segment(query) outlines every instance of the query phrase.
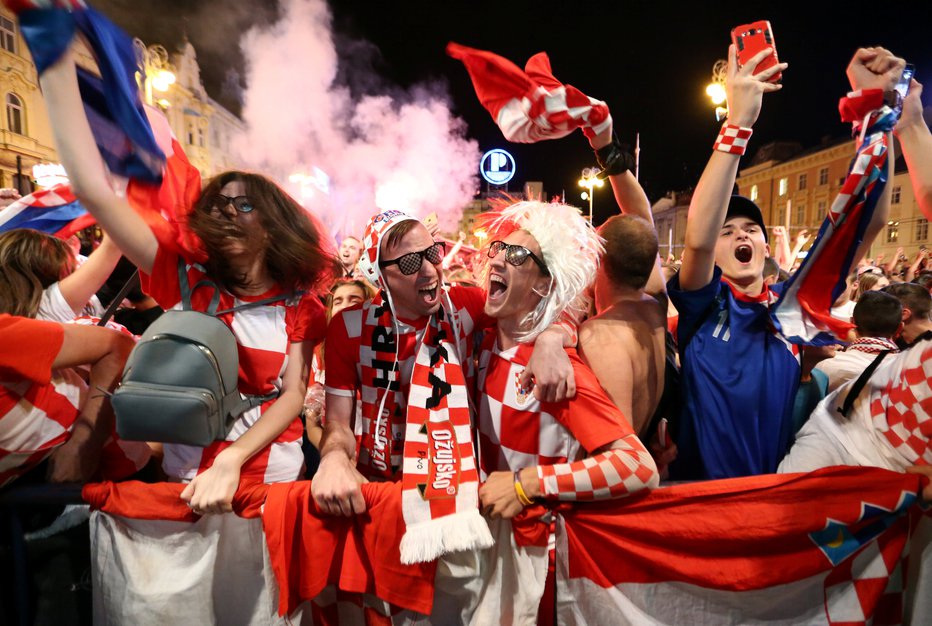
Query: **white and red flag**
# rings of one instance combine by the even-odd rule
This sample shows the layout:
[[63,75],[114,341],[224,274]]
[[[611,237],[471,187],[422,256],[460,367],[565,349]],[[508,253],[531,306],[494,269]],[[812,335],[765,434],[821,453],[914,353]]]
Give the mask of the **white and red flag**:
[[928,613],[932,588],[920,543],[932,526],[917,499],[918,477],[878,469],[837,467],[806,474],[771,475],[704,482],[659,489],[643,499],[579,507],[563,513],[557,548],[558,616],[561,624],[817,624],[848,626],[875,623],[920,623]]
[[452,42],[447,45],[447,54],[465,63],[480,102],[490,113],[507,140],[520,143],[533,143],[543,140],[562,138],[580,127],[587,135],[600,133],[612,125],[608,107],[605,102],[589,97],[574,87],[562,83],[553,76],[548,55],[543,51],[531,57],[523,70],[507,59],[490,52],[467,47]]

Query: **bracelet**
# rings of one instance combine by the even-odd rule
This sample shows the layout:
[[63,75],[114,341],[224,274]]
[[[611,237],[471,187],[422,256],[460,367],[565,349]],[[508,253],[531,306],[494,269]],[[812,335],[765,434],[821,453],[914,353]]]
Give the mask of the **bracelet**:
[[520,478],[520,469],[514,472],[515,491],[519,501],[524,506],[529,506],[533,504],[533,502],[527,495],[523,488]]
[[753,129],[730,124],[726,122],[722,127],[712,149],[741,156],[745,153],[748,141],[752,135]]
[[635,160],[633,155],[628,151],[627,147],[618,140],[617,136],[613,133],[611,143],[599,149],[594,151],[597,162],[601,169],[597,176],[600,179],[604,179],[610,176],[618,175],[635,168]]

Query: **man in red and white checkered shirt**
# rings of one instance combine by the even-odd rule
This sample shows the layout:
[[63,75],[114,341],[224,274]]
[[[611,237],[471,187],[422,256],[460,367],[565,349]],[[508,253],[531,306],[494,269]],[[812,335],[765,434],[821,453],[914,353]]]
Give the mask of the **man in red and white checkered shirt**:
[[[498,541],[490,552],[498,552],[485,575],[487,588],[476,614],[480,622],[496,613],[531,619],[537,614],[538,623],[548,623],[553,619],[552,566],[544,588],[539,559],[535,566],[533,555],[545,556],[554,546],[553,530],[546,531],[554,517],[536,504],[618,498],[656,487],[659,481],[656,465],[624,417],[605,394],[594,375],[572,349],[567,349],[575,374],[577,396],[560,402],[541,402],[519,384],[538,331],[566,310],[584,309],[580,298],[594,275],[602,247],[598,237],[573,206],[523,201],[504,210],[492,220],[486,283],[487,297],[485,312],[497,321],[497,330],[485,339],[478,362],[480,476],[486,480],[480,491],[481,506],[490,518],[515,519],[513,533],[492,530]],[[499,599],[509,597],[507,608]]]

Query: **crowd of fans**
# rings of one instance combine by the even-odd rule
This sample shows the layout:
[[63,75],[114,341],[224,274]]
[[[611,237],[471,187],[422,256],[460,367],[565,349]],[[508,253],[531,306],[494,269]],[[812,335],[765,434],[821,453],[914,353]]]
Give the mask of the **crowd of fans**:
[[[243,172],[227,172],[206,184],[187,221],[203,247],[189,258],[165,243],[111,187],[83,114],[71,57],[67,54],[40,77],[59,151],[77,196],[97,220],[102,237],[83,237],[93,250],[84,258],[68,242],[35,231],[13,230],[0,237],[0,486],[22,478],[80,482],[130,477],[149,465],[152,477],[188,483],[180,496],[197,515],[228,513],[240,484],[311,479],[316,505],[335,516],[364,513],[361,483],[400,480],[407,495],[419,449],[455,432],[457,489],[453,505],[441,512],[405,495],[403,515],[410,531],[401,545],[402,560],[419,561],[474,548],[517,550],[496,526],[533,504],[619,498],[656,487],[662,477],[693,480],[755,475],[820,466],[811,451],[785,459],[799,431],[813,436],[812,412],[841,400],[875,358],[923,348],[932,332],[932,268],[924,248],[910,261],[899,252],[891,259],[867,258],[871,243],[886,219],[890,189],[884,190],[831,315],[852,325],[830,345],[796,345],[785,340],[769,321],[770,310],[812,236],[803,232],[791,243],[783,227],[768,229],[756,204],[732,193],[741,155],[735,151],[715,149],[691,198],[683,257],[660,259],[649,203],[634,174],[608,154],[620,149],[610,127],[588,137],[622,211],[595,232],[572,206],[531,201],[513,202],[488,215],[489,242],[479,250],[441,237],[415,217],[397,211],[375,214],[363,233],[344,234],[337,249],[300,206],[267,177]],[[226,438],[203,448],[170,442],[120,442],[106,395],[117,386],[127,354],[150,323],[182,301],[179,271],[194,285],[207,280],[217,287],[221,310],[282,295],[271,303],[221,315],[239,344],[241,394],[274,396],[237,417]],[[922,117],[921,86],[914,81],[896,129],[921,208],[932,219],[932,137]],[[760,55],[739,69],[731,49],[728,82],[729,125],[750,130],[758,119],[765,94],[781,88],[767,79],[787,69],[785,62],[755,74]],[[859,49],[847,69],[852,91],[891,90],[905,63],[883,48]],[[108,329],[93,324],[137,267],[142,283],[128,291]],[[196,310],[208,310],[213,291],[195,287],[192,302]],[[540,606],[553,606],[553,562]],[[928,465],[928,453],[891,469]],[[808,272],[826,272],[817,259]],[[553,546],[553,525],[542,540]]]

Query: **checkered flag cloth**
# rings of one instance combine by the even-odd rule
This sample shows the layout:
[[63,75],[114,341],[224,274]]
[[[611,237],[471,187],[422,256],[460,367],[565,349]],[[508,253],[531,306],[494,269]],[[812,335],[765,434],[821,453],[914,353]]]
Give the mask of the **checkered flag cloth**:
[[772,310],[773,323],[791,343],[824,345],[835,341],[828,333],[842,338],[853,325],[831,317],[830,312],[831,306],[846,286],[845,280],[856,260],[854,256],[864,238],[875,209],[887,183],[887,133],[897,121],[890,107],[884,107],[873,116],[857,149],[857,153],[842,187],[822,225],[816,240],[800,268],[786,284],[779,300]]
[[77,200],[68,184],[59,184],[50,188],[38,191],[17,200],[0,211],[0,232],[24,228],[29,228],[65,239],[79,231],[94,224],[95,220]]
[[490,52],[471,48],[450,42],[447,47],[447,54],[463,62],[471,78],[479,100],[490,113],[508,141],[520,143],[533,143],[543,140],[562,138],[579,127],[590,137],[610,127],[612,122],[606,103],[587,96],[572,86],[563,84],[553,76],[548,55],[542,52],[531,57],[523,71],[509,60]]

